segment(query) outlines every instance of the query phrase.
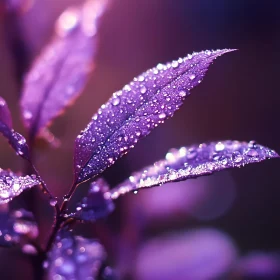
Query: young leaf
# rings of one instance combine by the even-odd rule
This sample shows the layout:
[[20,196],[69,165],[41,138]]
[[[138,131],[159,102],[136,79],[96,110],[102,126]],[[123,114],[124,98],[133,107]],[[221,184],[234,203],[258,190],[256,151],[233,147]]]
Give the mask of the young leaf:
[[11,114],[5,100],[1,97],[0,98],[0,132],[9,142],[9,143],[16,152],[19,155],[24,158],[28,160],[30,160],[29,151],[28,144],[27,146],[26,140],[22,135],[14,131],[12,127],[12,123]]
[[56,35],[50,43],[42,52],[33,65],[25,80],[21,102],[21,107],[24,123],[29,130],[30,135],[34,137],[44,128],[68,106],[78,97],[85,85],[90,71],[92,67],[92,58],[96,51],[96,43],[98,20],[105,8],[107,0],[100,0],[96,1],[88,0],[83,6],[67,9],[60,17],[57,22],[56,31]]
[[34,217],[32,213],[23,209],[19,209],[14,211],[10,213],[6,212],[0,212],[0,246],[6,247],[10,247],[22,243],[27,243],[25,241],[36,239],[38,235],[38,227],[35,221]]
[[219,56],[232,50],[225,49],[214,51],[205,51],[193,54],[164,65],[160,64],[137,77],[129,84],[125,86],[122,90],[115,92],[110,100],[99,109],[85,129],[76,139],[74,166],[76,183],[80,183],[93,177],[99,174],[114,163],[119,158],[128,152],[139,140],[147,135],[156,127],[166,119],[172,117],[175,111],[179,109],[186,97],[190,94],[190,90],[201,82],[210,64]]
[[197,146],[188,147],[183,147],[179,149],[171,149],[166,155],[165,160],[158,161],[151,166],[149,166],[140,171],[133,174],[124,182],[109,192],[106,196],[115,199],[122,195],[132,191],[136,191],[143,188],[161,185],[165,183],[185,180],[211,174],[215,172],[231,168],[240,167],[252,163],[260,162],[270,158],[280,157],[276,152],[266,147],[257,144],[253,141],[248,143],[235,141],[224,141],[222,142],[214,142],[207,144],[201,144]]
[[105,197],[104,194],[108,192],[109,188],[106,182],[101,178],[91,183],[91,185],[87,197],[84,197],[82,201],[77,205],[75,214],[71,214],[68,216],[75,218],[79,220],[93,222],[97,220],[105,217],[109,215],[114,209],[114,205],[110,197]]
[[91,239],[86,239],[79,236],[72,236],[70,232],[64,232],[59,236],[58,236],[57,240],[49,254],[48,262],[49,266],[49,270],[48,274],[50,279],[79,280],[92,279],[96,279],[102,264],[105,260],[106,256],[103,246],[95,240]]
[[33,187],[40,184],[40,182],[36,175],[19,176],[14,173],[13,172],[4,170],[0,168],[0,204],[8,203],[10,201],[15,197],[19,195],[25,190]]

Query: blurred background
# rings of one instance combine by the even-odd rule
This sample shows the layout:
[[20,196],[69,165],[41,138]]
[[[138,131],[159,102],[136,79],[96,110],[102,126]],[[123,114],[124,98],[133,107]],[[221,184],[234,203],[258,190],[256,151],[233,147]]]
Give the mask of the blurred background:
[[[54,122],[50,129],[63,144],[57,150],[43,145],[37,152],[36,162],[43,177],[57,197],[62,197],[67,191],[72,181],[73,151],[75,137],[86,125],[97,110],[116,90],[120,89],[135,76],[160,62],[166,62],[196,51],[220,48],[236,48],[240,50],[222,57],[211,67],[202,84],[196,88],[180,110],[169,120],[136,146],[130,153],[105,172],[105,178],[113,186],[125,179],[131,173],[163,157],[170,148],[190,145],[196,143],[229,139],[249,141],[255,140],[280,152],[279,113],[280,100],[279,87],[280,42],[279,38],[280,20],[280,1],[275,1],[140,0],[113,0],[102,20],[99,32],[99,45],[95,61],[95,68],[83,93],[76,103]],[[280,194],[279,161],[273,160],[241,169],[223,172],[212,176],[164,186],[125,196],[117,201],[116,210],[109,218],[92,226],[77,226],[77,233],[100,238],[105,245],[111,265],[116,268],[120,279],[150,280],[219,279],[280,279],[279,267],[280,231]],[[82,0],[33,0],[33,5],[25,12],[17,10],[18,1],[13,0],[14,8],[7,13],[1,5],[0,13],[0,95],[6,99],[12,111],[15,128],[24,134],[24,129],[20,120],[18,101],[20,97],[22,78],[33,60],[52,37],[55,21],[64,9],[73,4],[79,4]],[[24,273],[27,279],[33,279],[31,267],[19,252],[2,249],[0,253],[0,279],[18,279],[18,273]],[[43,214],[37,217],[42,231],[41,242],[46,240],[51,223],[52,213],[46,200],[42,197],[33,202],[35,209]],[[1,169],[10,168],[15,171],[21,170],[23,164],[1,137],[0,141]],[[72,201],[78,201],[87,190],[87,184],[83,184]],[[24,265],[17,265],[18,272],[13,271],[11,261],[16,259]]]

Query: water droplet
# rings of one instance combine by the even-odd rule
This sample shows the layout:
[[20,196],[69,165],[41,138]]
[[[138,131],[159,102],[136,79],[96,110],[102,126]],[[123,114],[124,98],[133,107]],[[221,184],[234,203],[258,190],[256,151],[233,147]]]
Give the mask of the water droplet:
[[258,150],[253,149],[249,149],[246,154],[247,156],[257,158],[259,157],[259,155],[257,151]]
[[138,81],[142,82],[143,80],[144,82],[145,77],[144,79],[144,75],[143,77],[142,75],[138,77]]
[[12,240],[12,239],[11,235],[7,234],[5,234],[4,237],[4,239],[8,242]]
[[163,64],[159,63],[157,66],[158,71],[159,70],[163,70],[164,66]]
[[108,162],[112,164],[114,161],[114,159],[112,158],[108,158]]
[[118,98],[114,98],[112,102],[113,105],[115,106],[119,105],[120,101],[120,98],[116,97]]
[[138,138],[141,134],[141,131],[136,131],[135,133]]
[[248,144],[249,149],[250,148],[254,148],[257,144],[256,141],[250,141]]
[[13,185],[13,189],[16,193],[17,192],[20,190],[20,184],[18,183],[14,183]]
[[140,91],[143,95],[144,94],[147,92],[147,88],[145,86],[141,86]]
[[54,207],[57,203],[57,201],[58,203],[57,198],[52,198],[51,200],[50,198],[49,204]]
[[48,268],[49,264],[49,262],[48,261],[44,261],[43,264],[43,268],[46,269]]
[[194,80],[196,76],[194,74],[190,74],[192,75],[189,75],[189,78],[192,80]]
[[28,120],[32,118],[32,113],[30,111],[26,110],[23,112],[23,114],[24,118]]
[[196,157],[197,153],[196,150],[191,148],[192,149],[189,149],[186,156],[188,159],[192,159]]
[[131,87],[129,85],[125,85],[123,89],[126,91],[129,91],[127,92],[131,91]]
[[225,156],[221,156],[219,159],[219,160],[223,165],[227,165],[228,161],[227,157]]
[[240,152],[237,151],[233,153],[232,156],[232,160],[236,163],[238,163],[242,161],[243,159],[242,154],[241,156]]
[[183,91],[183,90],[179,92],[179,96],[184,97],[186,96],[186,91]]
[[218,142],[215,146],[215,151],[219,152],[224,150],[225,149],[225,145],[221,142]]
[[172,67],[175,68],[177,68],[179,64],[178,63],[177,61],[173,61],[172,63]]
[[22,252],[26,254],[32,255],[36,255],[38,253],[36,249],[33,245],[29,244],[25,244],[22,248]]
[[166,114],[164,113],[160,113],[159,116],[160,119],[162,119],[166,118]]
[[21,145],[25,144],[26,143],[26,139],[23,137],[22,137],[18,140],[18,144]]
[[176,157],[174,153],[172,152],[168,152],[165,157],[166,160],[170,162],[175,162],[177,158]]

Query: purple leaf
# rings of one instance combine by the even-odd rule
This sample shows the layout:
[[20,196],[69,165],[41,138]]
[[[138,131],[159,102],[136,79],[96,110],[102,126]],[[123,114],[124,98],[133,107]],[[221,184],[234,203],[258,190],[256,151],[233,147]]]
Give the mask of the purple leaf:
[[72,279],[79,280],[91,279],[95,279],[98,274],[102,264],[105,260],[106,256],[103,246],[97,241],[92,239],[86,239],[79,236],[72,236],[70,232],[64,232],[59,236],[58,236],[57,240],[49,254],[48,262],[49,268],[49,279],[61,279],[68,280]]
[[143,280],[153,280],[157,279],[164,280],[182,280],[229,279],[235,279],[226,276],[228,272],[236,262],[238,253],[233,241],[229,236],[222,232],[215,229],[207,228],[183,232],[170,234],[160,235],[147,241],[142,245],[134,262],[135,266],[135,275],[132,276],[132,279]]
[[190,94],[190,90],[201,82],[210,64],[219,56],[232,50],[225,49],[214,51],[205,51],[193,54],[164,65],[160,64],[137,77],[129,84],[125,86],[122,90],[115,92],[110,100],[99,109],[85,129],[76,139],[74,167],[75,169],[75,179],[76,183],[80,183],[99,174],[114,163],[119,158],[128,152],[139,140],[147,135],[156,127],[166,119],[172,117],[175,111],[179,109],[186,97]]
[[143,188],[161,185],[168,182],[181,181],[206,175],[209,175],[215,172],[231,168],[240,167],[252,163],[260,162],[270,158],[280,157],[275,151],[257,144],[253,141],[248,143],[235,141],[224,141],[222,142],[214,142],[207,144],[201,144],[197,146],[188,147],[183,147],[179,149],[172,149],[166,155],[165,160],[158,161],[151,166],[145,168],[139,172],[132,174],[129,179],[122,183],[114,189],[109,192],[106,196],[116,199],[121,195],[125,194],[131,191],[136,191]]
[[4,170],[0,168],[0,204],[8,203],[10,201],[15,197],[19,195],[25,190],[33,187],[40,184],[40,182],[36,175],[19,176],[14,173],[13,172]]
[[107,183],[101,178],[91,184],[87,197],[84,197],[82,201],[77,205],[75,213],[70,215],[72,217],[84,221],[88,221],[93,222],[97,220],[105,217],[109,215],[114,209],[114,205],[111,198],[103,195],[109,191]]
[[5,138],[9,141],[9,143],[12,147],[17,153],[19,155],[24,158],[28,160],[30,160],[29,151],[28,144],[27,146],[26,140],[22,135],[14,131],[12,127],[12,123],[11,114],[9,109],[4,99],[0,97],[0,133],[2,133]]
[[7,105],[5,100],[1,97],[0,98],[0,123],[1,123],[7,127],[7,128],[12,129],[12,119],[10,111]]
[[98,24],[98,19],[102,15],[106,5],[107,0],[100,0],[96,1],[87,1],[82,7],[73,7],[66,10],[60,17],[57,22],[56,29],[56,35],[42,52],[33,65],[25,80],[21,103],[21,107],[24,123],[29,130],[31,137],[35,136],[44,128],[68,106],[77,98],[83,89],[87,80],[89,73],[92,68],[92,58],[96,51],[96,35]]
[[37,238],[38,234],[38,227],[35,221],[34,217],[32,213],[23,209],[19,209],[14,211],[10,213],[6,212],[0,212],[0,233],[1,231],[0,240],[0,246],[8,247],[13,246],[17,244],[24,243],[29,240]]

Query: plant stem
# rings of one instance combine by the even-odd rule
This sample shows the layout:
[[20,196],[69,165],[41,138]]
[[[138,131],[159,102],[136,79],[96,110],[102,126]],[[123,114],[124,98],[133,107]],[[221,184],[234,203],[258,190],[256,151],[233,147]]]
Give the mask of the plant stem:
[[67,211],[67,207],[70,200],[75,190],[78,185],[74,182],[73,183],[68,193],[64,197],[62,204],[60,208],[60,212],[63,213],[66,209]]
[[[52,193],[49,189],[44,181],[39,174],[38,170],[36,168],[33,164],[33,163],[30,162],[32,169],[35,174],[38,178],[41,184],[43,189],[48,195],[50,200],[56,200],[56,199]],[[52,207],[54,207],[56,216],[59,214],[60,210],[58,205],[57,203]]]

